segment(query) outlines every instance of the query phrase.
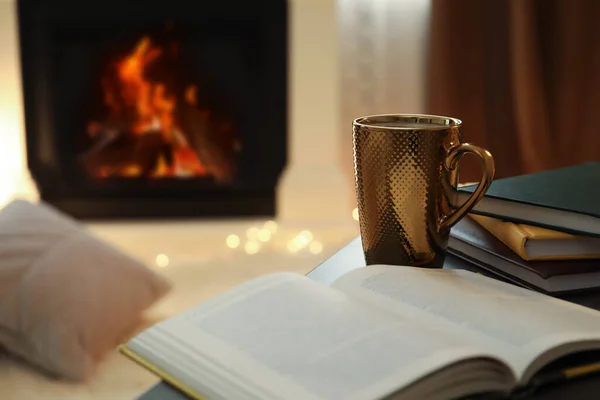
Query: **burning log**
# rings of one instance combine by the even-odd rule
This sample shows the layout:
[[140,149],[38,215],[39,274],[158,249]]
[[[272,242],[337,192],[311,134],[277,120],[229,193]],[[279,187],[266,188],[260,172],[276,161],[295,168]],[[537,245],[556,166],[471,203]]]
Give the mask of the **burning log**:
[[184,177],[212,175],[219,184],[232,181],[235,171],[235,161],[232,141],[223,140],[216,121],[211,118],[211,113],[199,108],[197,98],[197,86],[189,84],[185,90],[175,87],[176,93],[159,79],[150,80],[145,74],[152,63],[160,62],[163,51],[152,43],[149,37],[143,37],[131,52],[115,63],[102,81],[105,105],[108,109],[108,114],[104,123],[95,122],[90,124],[92,132],[88,132],[94,139],[94,144],[81,158],[84,167],[94,177],[120,176],[125,177],[142,176],[150,178],[161,177]]
[[92,176],[101,176],[106,175],[108,171],[123,168],[128,164],[131,152],[134,145],[133,136],[122,132],[110,129],[104,129],[95,134],[95,142],[90,149],[80,156],[80,161],[86,171]]
[[[139,135],[136,141],[135,147],[133,149],[131,159],[131,163],[139,167],[141,176],[150,176],[157,168],[161,157],[166,163],[168,172],[173,168],[174,160],[171,145],[164,137],[160,131],[151,131],[143,135]],[[166,175],[170,175],[167,171]]]
[[212,176],[213,175],[218,183],[223,184],[230,182],[233,178],[235,174],[235,161],[233,149],[222,146],[215,140],[219,133],[216,128],[215,124],[211,121],[209,112],[200,110],[193,105],[184,103],[181,109],[182,124],[189,133],[190,145],[197,153],[202,163]]

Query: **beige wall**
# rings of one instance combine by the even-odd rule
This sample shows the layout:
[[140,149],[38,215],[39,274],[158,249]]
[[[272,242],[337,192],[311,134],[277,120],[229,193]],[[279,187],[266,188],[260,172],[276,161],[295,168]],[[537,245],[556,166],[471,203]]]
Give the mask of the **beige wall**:
[[[25,166],[22,108],[22,103],[20,81],[20,74],[18,58],[18,48],[14,5],[12,1],[0,0],[0,7],[0,186],[4,185],[23,173]],[[4,195],[0,189],[0,197]]]

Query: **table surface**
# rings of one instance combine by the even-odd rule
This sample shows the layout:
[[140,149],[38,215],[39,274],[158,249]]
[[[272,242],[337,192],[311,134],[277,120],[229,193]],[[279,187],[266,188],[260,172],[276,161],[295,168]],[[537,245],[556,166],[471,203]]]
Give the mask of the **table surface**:
[[[365,266],[360,236],[352,241],[324,262],[308,273],[307,277],[323,283],[330,284],[347,272]],[[581,400],[599,398],[600,388],[600,376],[591,376],[556,386],[546,388],[526,398],[533,400],[558,400],[569,398]],[[140,396],[137,400],[190,400],[187,396],[164,382],[156,385]],[[600,293],[589,293],[562,297],[562,299],[600,310]],[[492,275],[461,259],[448,255],[444,264],[444,269],[464,269],[478,272],[492,277]]]

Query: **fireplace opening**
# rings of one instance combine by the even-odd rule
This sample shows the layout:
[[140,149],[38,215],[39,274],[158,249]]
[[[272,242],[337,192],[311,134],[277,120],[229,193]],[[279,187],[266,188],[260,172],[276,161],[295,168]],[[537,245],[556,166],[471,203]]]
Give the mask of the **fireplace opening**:
[[78,218],[275,216],[275,189],[286,162],[286,60],[286,2],[273,0],[255,4],[233,1],[191,3],[183,0],[118,2],[113,0],[89,3],[66,0],[56,0],[50,5],[43,0],[20,0],[18,4],[28,164],[43,199]]
[[[231,182],[235,173],[235,153],[241,151],[241,145],[236,135],[233,115],[226,108],[226,103],[219,108],[212,103],[209,91],[192,80],[187,81],[182,62],[182,50],[178,41],[172,39],[161,45],[158,39],[145,35],[126,51],[107,57],[102,74],[96,85],[102,90],[91,98],[95,104],[80,142],[83,149],[80,155],[82,166],[90,178],[98,179],[125,178],[163,179],[174,178],[182,179],[212,177],[215,182],[223,184]],[[166,24],[165,33],[173,29],[171,24]]]

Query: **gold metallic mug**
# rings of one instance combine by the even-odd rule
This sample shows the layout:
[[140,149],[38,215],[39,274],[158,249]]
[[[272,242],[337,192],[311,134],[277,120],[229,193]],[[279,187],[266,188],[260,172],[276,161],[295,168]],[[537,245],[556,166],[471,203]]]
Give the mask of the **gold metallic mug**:
[[[450,229],[458,220],[467,214],[486,192],[494,176],[495,171],[493,157],[487,150],[461,141],[461,121],[454,118],[429,115],[401,115],[376,115],[356,119],[353,124],[354,165],[361,236],[366,265],[385,264],[441,268],[444,261]],[[458,162],[465,153],[472,153],[481,159],[483,174],[478,186],[470,198],[462,205],[457,204]]]

